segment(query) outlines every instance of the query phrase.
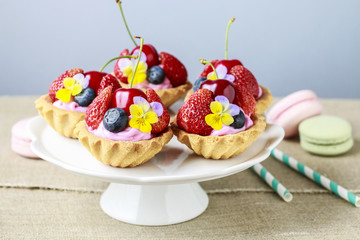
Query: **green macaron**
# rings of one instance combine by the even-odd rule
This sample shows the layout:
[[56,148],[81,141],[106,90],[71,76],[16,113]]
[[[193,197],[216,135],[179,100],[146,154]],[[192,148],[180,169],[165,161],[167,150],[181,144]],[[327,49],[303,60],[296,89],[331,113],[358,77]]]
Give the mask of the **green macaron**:
[[300,123],[299,127],[300,139],[300,143],[303,149],[311,153],[321,155],[329,156],[342,154],[350,150],[353,145],[352,130],[351,126],[349,122],[339,117],[327,115],[322,115],[310,118],[309,118]]

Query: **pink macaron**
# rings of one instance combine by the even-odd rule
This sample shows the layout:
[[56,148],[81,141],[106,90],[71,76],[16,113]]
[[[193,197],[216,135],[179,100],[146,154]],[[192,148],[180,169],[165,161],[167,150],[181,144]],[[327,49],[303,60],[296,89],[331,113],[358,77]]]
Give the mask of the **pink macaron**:
[[36,154],[32,152],[31,147],[30,149],[31,140],[30,136],[27,130],[27,125],[30,119],[30,118],[26,119],[21,120],[13,125],[12,129],[11,146],[12,150],[18,154],[24,157],[31,158],[39,158]]
[[271,108],[267,115],[267,122],[279,125],[284,128],[285,134],[285,138],[296,136],[298,133],[298,127],[301,122],[307,118],[321,114],[323,108],[316,95],[313,91],[309,90],[302,90],[293,93],[285,97]]

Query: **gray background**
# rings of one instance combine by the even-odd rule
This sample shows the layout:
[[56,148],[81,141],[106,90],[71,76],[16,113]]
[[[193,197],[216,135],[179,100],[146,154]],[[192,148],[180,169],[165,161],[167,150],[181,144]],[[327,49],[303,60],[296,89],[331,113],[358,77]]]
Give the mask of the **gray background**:
[[[133,34],[143,36],[146,42],[151,43],[160,51],[167,51],[178,57],[187,67],[190,80],[194,81],[203,68],[198,58],[223,58],[225,31],[228,20],[232,17],[237,17],[230,30],[229,57],[240,59],[246,67],[252,71],[259,83],[269,87],[275,96],[284,96],[299,89],[313,89],[320,97],[333,98],[360,98],[360,13],[360,1],[344,1],[310,0],[296,1],[278,0],[274,1],[260,0],[237,1],[193,0],[174,1],[164,0],[123,0],[124,11]],[[0,95],[45,94],[52,80],[69,68],[80,67],[86,70],[97,70],[109,59],[116,56],[125,48],[133,48],[114,0],[40,1],[12,1],[0,0],[0,67]],[[112,71],[112,65],[105,70]]]

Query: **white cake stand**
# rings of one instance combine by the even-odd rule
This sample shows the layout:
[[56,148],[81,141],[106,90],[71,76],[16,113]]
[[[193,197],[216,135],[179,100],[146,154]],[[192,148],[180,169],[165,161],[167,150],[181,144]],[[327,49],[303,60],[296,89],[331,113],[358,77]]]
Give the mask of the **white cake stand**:
[[57,133],[40,117],[35,117],[29,124],[29,129],[32,139],[31,149],[41,158],[72,172],[104,181],[110,182],[109,186],[101,196],[100,205],[104,212],[114,218],[131,224],[155,226],[179,223],[195,218],[205,211],[208,205],[208,196],[197,182],[205,181],[225,177],[242,171],[264,160],[270,155],[270,151],[278,145],[284,136],[282,128],[275,125],[268,124],[265,130],[255,142],[244,152],[238,156],[227,160],[208,160],[196,155],[184,145],[178,142],[175,136],[152,160],[138,167],[121,169],[105,165],[97,160],[76,140],[63,137]]

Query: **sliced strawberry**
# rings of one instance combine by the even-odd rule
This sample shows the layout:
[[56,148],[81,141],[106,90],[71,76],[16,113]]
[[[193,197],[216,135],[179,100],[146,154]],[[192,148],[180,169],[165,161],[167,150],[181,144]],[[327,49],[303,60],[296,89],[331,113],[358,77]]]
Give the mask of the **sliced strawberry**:
[[213,129],[206,123],[205,118],[206,115],[211,114],[210,105],[213,100],[212,93],[209,89],[200,89],[191,95],[187,101],[183,105],[179,110],[177,116],[177,125],[182,129],[189,133],[199,134],[205,136],[210,135]]
[[235,78],[235,82],[237,82],[244,87],[255,97],[257,97],[259,94],[259,86],[256,79],[250,71],[244,67],[240,65],[235,65],[237,66],[232,67],[229,73],[233,75]]
[[112,89],[113,93],[116,89],[121,88],[121,86],[117,78],[114,76],[110,74],[108,74],[104,76],[101,81],[98,90],[97,95],[101,95],[100,94],[106,87],[110,86],[114,87]]
[[107,110],[108,110],[111,99],[112,91],[113,86],[108,86],[98,95],[88,107],[85,113],[85,119],[87,126],[93,129],[97,129],[103,118]]
[[71,77],[72,77],[79,73],[84,73],[83,69],[79,68],[75,68],[66,71],[53,81],[49,88],[49,95],[51,99],[53,102],[57,100],[56,96],[56,92],[60,89],[63,89],[64,87],[63,82],[64,78]]
[[170,115],[168,111],[164,106],[160,98],[157,94],[153,89],[148,89],[145,91],[146,97],[147,95],[147,100],[149,103],[153,102],[157,102],[161,103],[162,106],[164,111],[163,112],[163,113],[159,118],[157,123],[153,124],[151,124],[152,128],[151,134],[152,133],[159,133],[163,131],[169,124],[170,120]]
[[245,113],[246,114],[250,116],[254,114],[255,114],[256,108],[256,101],[252,94],[243,86],[238,82],[233,82],[233,84],[235,87],[237,92],[236,96],[238,104],[244,111]]
[[[114,74],[116,77],[117,78],[122,82],[128,84],[128,78],[124,76],[123,75],[123,74],[118,65],[118,63],[120,59],[119,58],[116,62],[115,66],[114,67]],[[129,51],[128,49],[124,49],[120,54],[120,56],[124,56],[129,55]]]
[[[206,64],[203,71],[199,76],[198,78],[203,77],[207,77],[207,75],[211,72],[213,72],[213,70],[210,64]],[[214,66],[219,60],[217,59],[215,59],[211,61],[211,64]]]
[[170,54],[165,52],[161,52],[160,55],[160,59],[162,67],[165,72],[166,76],[170,81],[174,88],[180,85],[185,83],[187,80],[187,75],[188,77],[187,71],[185,67],[177,58]]

